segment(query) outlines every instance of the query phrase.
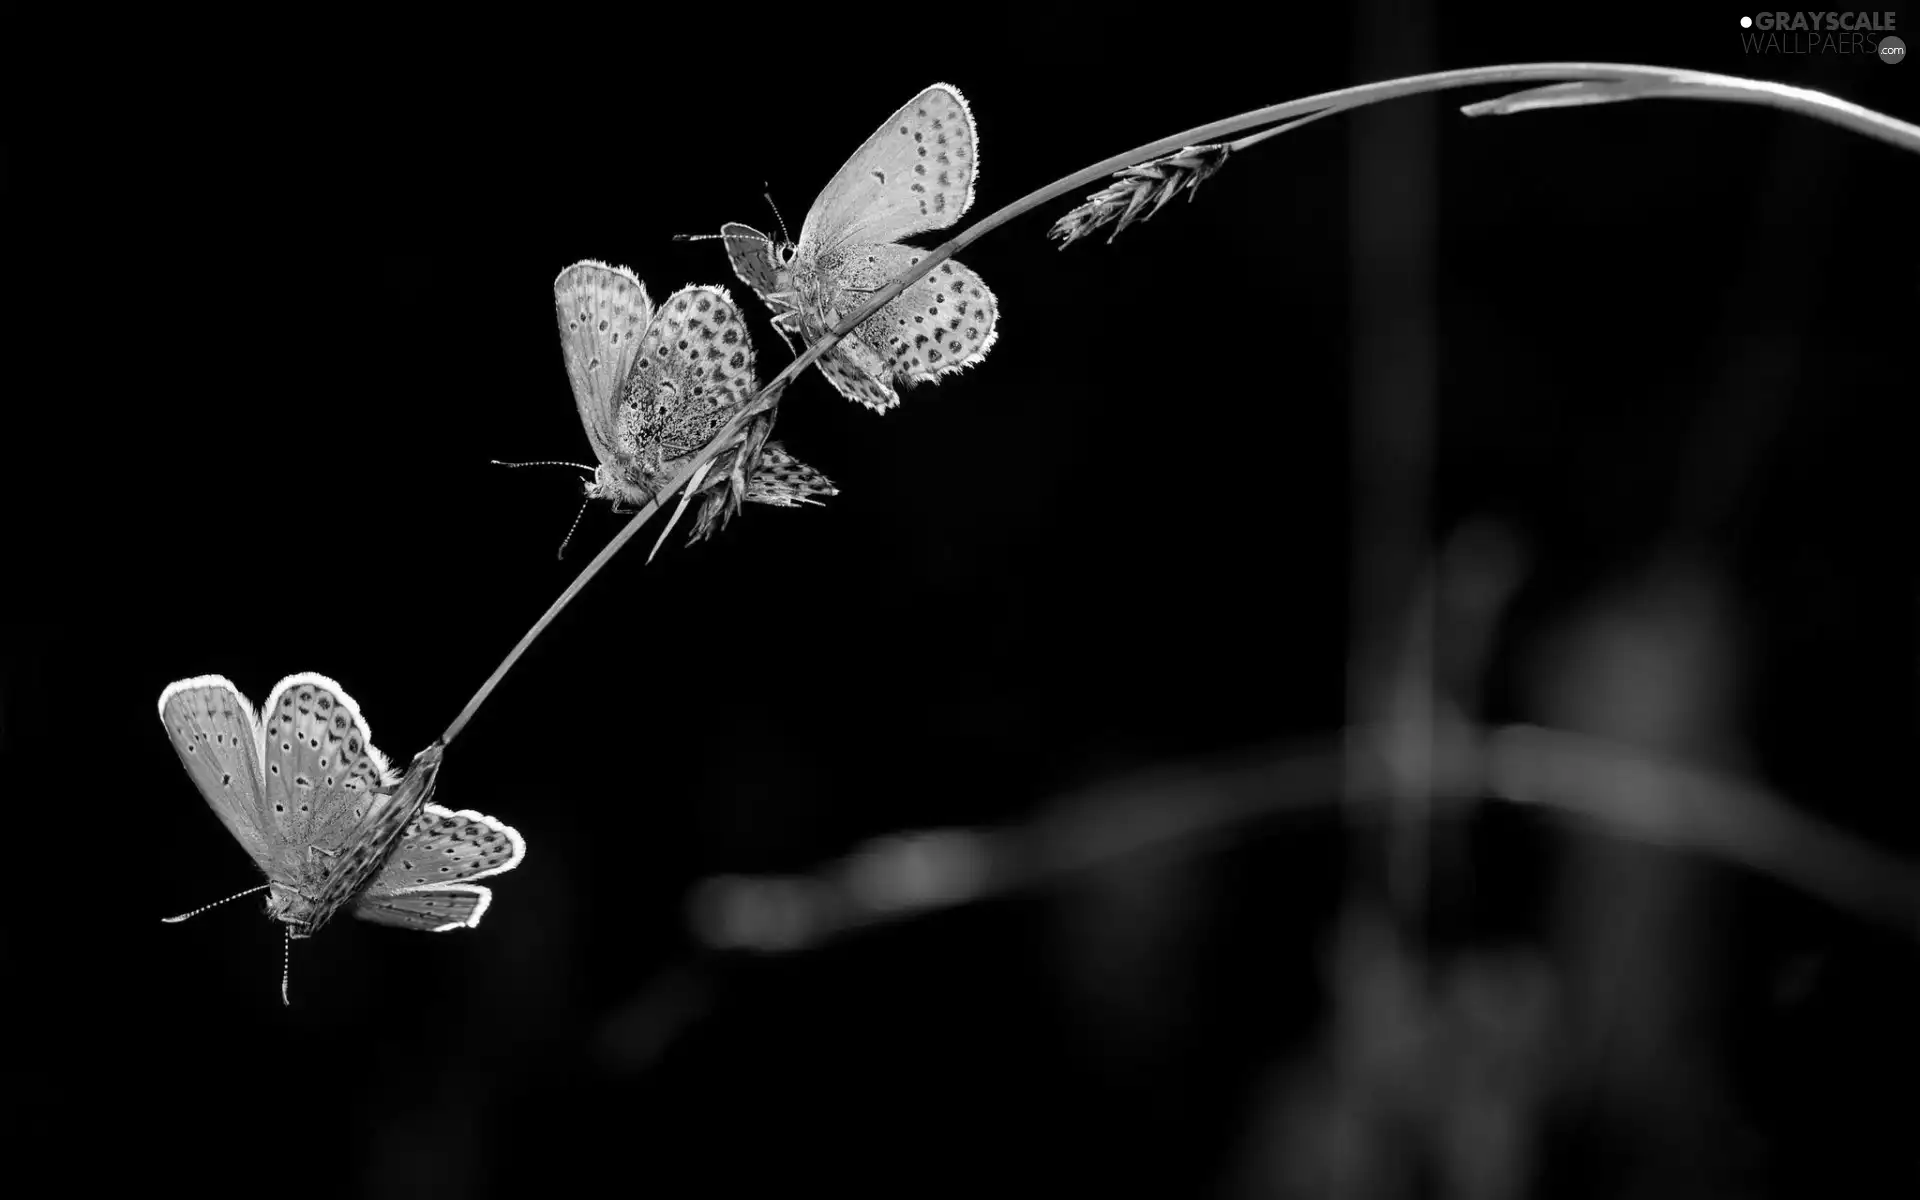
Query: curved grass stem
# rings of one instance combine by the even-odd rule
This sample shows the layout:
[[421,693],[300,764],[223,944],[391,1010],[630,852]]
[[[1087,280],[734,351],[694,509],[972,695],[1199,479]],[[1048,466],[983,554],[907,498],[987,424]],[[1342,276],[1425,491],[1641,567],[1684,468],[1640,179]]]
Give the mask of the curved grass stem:
[[[519,641],[442,734],[440,742],[450,744],[534,640],[585,585],[694,474],[735,442],[747,422],[773,407],[794,377],[922,276],[987,233],[1028,212],[1127,169],[1179,151],[1292,121],[1287,130],[1313,119],[1403,97],[1469,87],[1530,83],[1548,85],[1462,108],[1469,117],[1652,98],[1697,99],[1762,105],[1800,113],[1920,154],[1920,128],[1820,92],[1768,82],[1673,68],[1620,64],[1563,62],[1507,65],[1438,72],[1352,87],[1274,105],[1194,128],[1102,160],[1008,204],[937,247],[880,290],[865,305],[787,365],[601,550]],[[1237,144],[1243,148],[1283,130],[1261,132]]]

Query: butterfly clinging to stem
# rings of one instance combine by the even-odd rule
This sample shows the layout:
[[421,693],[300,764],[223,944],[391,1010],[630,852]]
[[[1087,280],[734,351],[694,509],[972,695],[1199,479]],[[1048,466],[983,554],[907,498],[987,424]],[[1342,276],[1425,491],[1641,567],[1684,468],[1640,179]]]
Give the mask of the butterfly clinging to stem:
[[[283,923],[287,941],[309,938],[344,908],[360,919],[407,929],[437,932],[477,926],[490,904],[491,890],[473,881],[512,869],[524,856],[524,842],[514,828],[474,811],[453,812],[431,802],[444,748],[438,741],[418,756],[401,779],[373,744],[358,706],[339,685],[318,674],[297,674],[280,681],[259,713],[231,682],[215,674],[176,681],[161,693],[158,712],[176,752],[210,807],[266,876],[267,883],[238,895],[267,891],[266,915]],[[282,1000],[288,1002],[286,973],[283,967]],[[205,908],[167,920],[182,921]]]
[[[689,458],[704,447],[752,398],[757,388],[753,351],[744,321],[725,289],[715,286],[685,286],[655,308],[641,282],[626,270],[588,259],[567,268],[555,279],[554,296],[563,356],[576,405],[598,462],[585,489],[587,498],[611,501],[616,512],[632,511],[652,500]],[[698,493],[702,501],[691,540],[698,541],[725,524],[744,501],[792,507],[838,493],[828,478],[766,439],[773,419],[768,413],[749,424],[738,443],[712,460],[712,469],[690,481],[681,505]]]
[[[735,272],[771,309],[776,330],[798,333],[810,347],[926,253],[899,240],[955,225],[972,204],[978,172],[978,135],[970,110],[957,88],[936,83],[907,103],[873,134],[837,172],[809,209],[797,243],[778,242],[747,225],[730,222],[720,230]],[[982,360],[997,338],[998,301],[977,274],[956,260],[943,261],[815,361],[822,372],[848,399],[882,412],[898,404],[896,385],[935,380]]]

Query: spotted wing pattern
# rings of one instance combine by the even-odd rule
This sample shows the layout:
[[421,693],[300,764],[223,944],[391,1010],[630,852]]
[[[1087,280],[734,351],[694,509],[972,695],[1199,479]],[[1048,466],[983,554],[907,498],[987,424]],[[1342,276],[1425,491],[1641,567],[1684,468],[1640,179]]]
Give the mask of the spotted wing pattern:
[[478,885],[453,885],[448,887],[396,893],[366,894],[356,904],[352,912],[357,918],[374,923],[425,932],[439,932],[477,926],[490,906],[492,895],[490,888]]
[[433,931],[476,926],[487,907],[490,891],[472,881],[514,869],[525,855],[524,841],[515,829],[491,817],[469,810],[454,812],[428,802],[389,852],[382,869],[355,901],[354,915],[377,922],[422,928],[431,919]]

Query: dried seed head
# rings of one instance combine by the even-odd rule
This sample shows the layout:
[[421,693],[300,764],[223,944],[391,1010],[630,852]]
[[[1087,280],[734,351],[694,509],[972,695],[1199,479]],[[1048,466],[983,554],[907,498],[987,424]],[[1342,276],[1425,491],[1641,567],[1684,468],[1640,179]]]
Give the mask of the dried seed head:
[[1184,148],[1177,152],[1115,173],[1116,182],[1089,196],[1087,202],[1061,217],[1049,231],[1049,236],[1059,238],[1063,247],[1105,225],[1116,225],[1108,242],[1135,220],[1149,218],[1184,188],[1190,197],[1200,183],[1225,165],[1232,147],[1223,143]]

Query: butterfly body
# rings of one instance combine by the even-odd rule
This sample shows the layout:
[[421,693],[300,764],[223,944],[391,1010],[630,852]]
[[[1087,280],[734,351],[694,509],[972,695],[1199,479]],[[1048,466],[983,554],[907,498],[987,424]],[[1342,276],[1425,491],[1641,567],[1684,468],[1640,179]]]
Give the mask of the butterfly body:
[[[720,230],[736,274],[766,303],[782,336],[795,332],[810,346],[867,303],[880,288],[927,254],[899,239],[953,226],[972,204],[977,173],[977,131],[963,97],[950,85],[936,84],[909,101],[847,161],[811,206],[797,243],[778,243],[744,223],[729,223]],[[847,398],[882,412],[898,404],[896,386],[934,380],[982,360],[997,338],[998,301],[975,272],[949,258],[910,286],[816,360],[822,372]]]
[[[162,692],[158,711],[178,755],[210,806],[267,877],[266,913],[296,939],[310,937],[341,911],[378,923],[435,931],[476,926],[490,902],[491,890],[471,881],[514,868],[524,855],[524,842],[513,828],[474,812],[455,814],[431,802],[443,749],[438,743],[419,755],[401,779],[373,746],[357,706],[338,685],[320,675],[304,674],[281,680],[258,713],[232,683],[216,675],[178,681]],[[457,836],[446,837],[447,821],[457,821]]]
[[[555,300],[563,351],[578,409],[599,463],[585,494],[611,502],[617,512],[643,507],[751,400],[757,388],[752,347],[743,320],[724,288],[699,286],[684,287],[656,308],[637,279],[622,269],[589,260],[567,268],[555,281]],[[766,440],[771,416],[757,420],[737,444],[724,449],[701,486],[702,504],[693,540],[707,536],[745,501],[791,506],[837,493],[830,480]]]

